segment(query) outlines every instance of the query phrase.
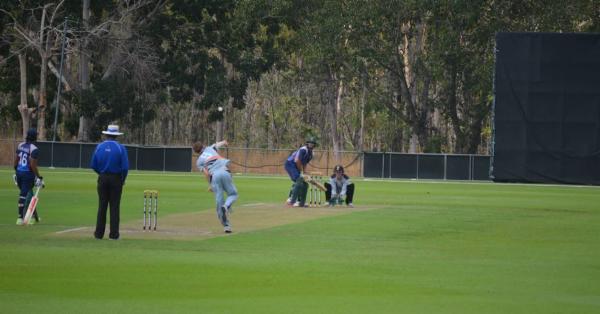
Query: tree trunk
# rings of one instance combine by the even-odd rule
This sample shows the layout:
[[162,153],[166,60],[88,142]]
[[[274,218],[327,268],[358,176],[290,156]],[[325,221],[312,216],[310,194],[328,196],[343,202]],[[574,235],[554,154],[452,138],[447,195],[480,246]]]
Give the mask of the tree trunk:
[[[395,69],[398,82],[397,82],[402,100],[406,105],[406,111],[409,124],[411,126],[413,135],[410,141],[418,140],[418,144],[422,150],[428,146],[430,138],[429,131],[430,105],[428,100],[429,88],[431,77],[425,68],[418,68],[419,56],[423,54],[426,28],[418,22],[414,27],[413,34],[409,36],[409,30],[402,36],[402,41],[397,48],[397,52],[395,56]],[[417,143],[411,142],[411,150],[417,148]],[[410,28],[409,24],[404,27]]]
[[[343,81],[339,80],[336,90],[335,95],[335,101],[333,97],[327,97],[327,105],[329,109],[328,111],[330,126],[330,132],[332,140],[333,150],[333,156],[336,164],[341,161],[341,154],[340,156],[341,147],[340,134],[339,134],[337,125],[338,123],[338,109],[341,105],[342,96],[343,88]],[[329,82],[337,82],[336,74],[330,69],[329,76]],[[329,89],[324,92],[333,95]],[[330,88],[334,87],[333,83]]]
[[469,141],[466,152],[470,154],[474,154],[478,153],[478,148],[480,144],[481,140],[481,134],[485,118],[491,110],[491,101],[487,101],[489,102],[483,103],[475,108],[476,112],[473,116],[473,119],[470,125],[469,130]]
[[277,147],[278,140],[277,138],[279,133],[278,126],[276,123],[275,118],[275,111],[273,107],[273,102],[272,104],[273,99],[269,99],[267,102],[267,106],[269,123],[270,129],[268,129],[269,136],[268,137],[268,147],[269,149],[273,149]]
[[456,65],[451,59],[448,63],[450,64],[449,69],[449,85],[447,93],[448,93],[446,104],[447,114],[450,118],[450,119],[456,140],[455,139],[454,153],[464,153],[465,143],[465,135],[461,127],[461,122],[458,116],[458,99],[457,95],[458,91],[457,77],[458,75]]
[[47,67],[48,58],[45,52],[41,56],[40,86],[39,91],[39,99],[37,111],[37,122],[38,138],[42,140],[46,140],[46,130],[45,121],[46,117],[47,97],[47,73],[48,65]]
[[364,68],[361,72],[360,77],[361,92],[360,97],[360,128],[358,132],[358,142],[356,148],[357,151],[361,152],[364,150],[365,114],[365,108],[367,105],[367,94],[369,86],[369,77],[367,71],[367,66],[366,61]]
[[473,122],[470,126],[470,131],[468,145],[465,152],[469,154],[477,154],[477,150],[481,141],[481,139],[482,119],[477,120]]
[[[82,40],[80,47],[79,56],[80,60],[79,65],[80,90],[88,90],[90,81],[89,74],[89,62],[87,54],[87,39],[85,36]],[[89,118],[81,115],[79,119],[79,126],[77,139],[81,142],[85,142],[89,141],[89,134],[90,122]],[[83,12],[82,10],[83,27],[86,32],[89,28],[90,8],[90,0],[83,0]]]
[[215,142],[222,141],[223,139],[223,121],[221,120],[217,120],[215,126],[216,130],[215,134],[216,134]]
[[20,104],[18,107],[21,116],[23,129],[22,130],[23,139],[26,137],[27,131],[29,128],[31,112],[32,112],[27,103],[27,82],[26,61],[26,57],[23,53],[18,55],[20,74]]
[[47,7],[44,6],[41,19],[39,40],[40,38],[40,45],[39,50],[41,62],[40,67],[40,80],[38,104],[36,113],[37,117],[37,124],[38,138],[44,140],[46,139],[45,116],[45,111],[47,103],[47,91],[46,91],[48,60],[50,51],[48,45],[49,38],[44,36],[45,28],[46,11]]
[[79,116],[79,123],[77,140],[81,142],[85,142],[89,141],[89,134],[88,130],[90,129],[90,119],[87,118],[83,116]]

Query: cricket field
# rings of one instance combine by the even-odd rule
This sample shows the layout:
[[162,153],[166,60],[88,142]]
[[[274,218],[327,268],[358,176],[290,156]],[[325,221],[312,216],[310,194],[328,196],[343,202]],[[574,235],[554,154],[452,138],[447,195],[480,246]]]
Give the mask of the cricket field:
[[[198,173],[131,172],[125,185],[121,205],[121,240],[95,240],[92,234],[97,212],[96,175],[89,169],[40,169],[47,187],[40,192],[38,207],[42,222],[31,226],[16,226],[18,191],[12,181],[12,168],[0,168],[0,313],[401,313],[600,313],[600,187],[506,184],[467,182],[368,180],[353,177],[356,186],[355,207],[290,208],[283,205],[291,184],[287,177],[233,175],[240,195],[231,217],[234,233],[226,235],[217,221],[213,194],[207,191],[206,180]],[[157,232],[142,231],[143,192],[146,188],[160,190]]]

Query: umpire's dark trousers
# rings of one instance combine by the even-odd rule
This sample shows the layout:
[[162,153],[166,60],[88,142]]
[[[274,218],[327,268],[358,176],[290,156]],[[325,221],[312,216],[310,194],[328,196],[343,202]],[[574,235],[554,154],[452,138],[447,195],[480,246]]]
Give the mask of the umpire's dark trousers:
[[105,232],[106,218],[108,205],[110,204],[110,229],[109,238],[114,239],[118,239],[120,235],[119,231],[120,215],[120,204],[123,184],[122,184],[121,174],[99,174],[97,184],[97,189],[99,200],[96,229],[94,234],[97,239],[102,239]]

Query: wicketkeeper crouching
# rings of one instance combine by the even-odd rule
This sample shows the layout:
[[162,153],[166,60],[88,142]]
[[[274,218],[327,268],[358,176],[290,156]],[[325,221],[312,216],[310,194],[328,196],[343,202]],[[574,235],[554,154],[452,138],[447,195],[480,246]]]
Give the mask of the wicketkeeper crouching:
[[337,204],[341,204],[345,202],[348,207],[353,207],[354,185],[350,180],[350,178],[346,175],[345,175],[343,166],[337,164],[334,168],[334,172],[330,178],[329,183],[325,183],[326,190],[326,200],[329,204],[329,206],[334,206]]

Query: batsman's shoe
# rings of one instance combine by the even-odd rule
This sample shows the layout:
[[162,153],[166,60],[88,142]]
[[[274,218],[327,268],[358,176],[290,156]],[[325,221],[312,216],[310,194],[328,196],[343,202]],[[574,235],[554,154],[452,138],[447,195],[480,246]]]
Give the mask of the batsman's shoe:
[[288,198],[286,201],[286,205],[290,206],[294,206],[293,205],[291,198]]
[[353,203],[349,203],[348,202],[347,207],[353,208],[353,206],[354,208]]
[[24,223],[23,218],[18,218],[16,222],[16,225],[23,225]]
[[232,233],[232,230],[230,226],[226,226],[224,229],[224,232],[227,233]]

